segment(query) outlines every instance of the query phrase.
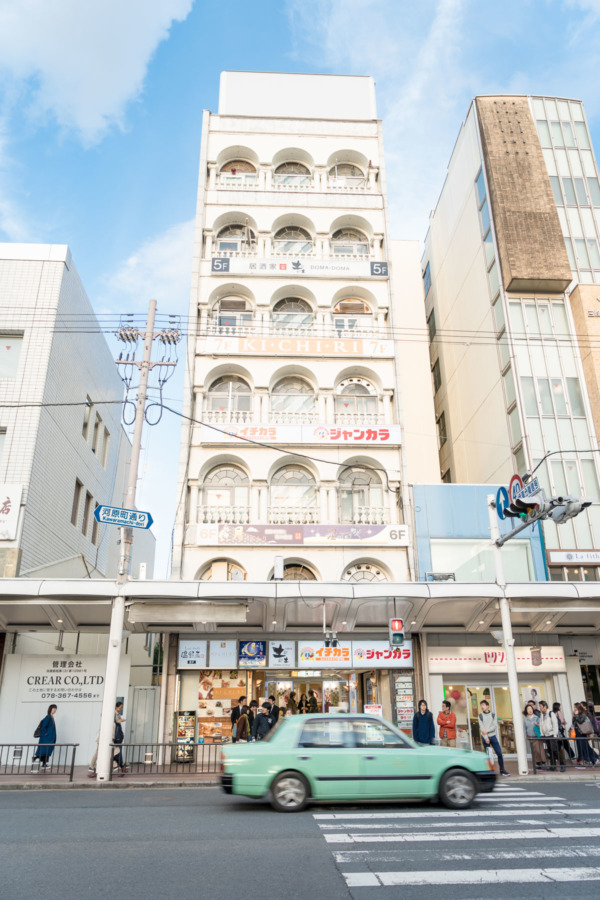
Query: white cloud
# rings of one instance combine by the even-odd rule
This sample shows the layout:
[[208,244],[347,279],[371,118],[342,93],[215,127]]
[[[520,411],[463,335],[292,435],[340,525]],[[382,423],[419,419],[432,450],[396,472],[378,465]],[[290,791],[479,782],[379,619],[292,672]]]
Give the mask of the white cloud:
[[146,241],[121,264],[114,273],[106,276],[107,289],[102,300],[103,310],[130,312],[146,311],[150,298],[156,298],[161,312],[187,314],[189,299],[191,276],[194,221],[190,220],[173,226],[157,236]]
[[171,24],[186,19],[194,0],[46,0],[3,0],[0,4],[0,70],[5,86],[14,88],[16,83],[33,91],[30,109],[35,115],[54,117],[61,127],[75,130],[86,144],[95,143],[112,124],[123,125],[127,104],[140,95],[148,65],[159,43],[168,37]]

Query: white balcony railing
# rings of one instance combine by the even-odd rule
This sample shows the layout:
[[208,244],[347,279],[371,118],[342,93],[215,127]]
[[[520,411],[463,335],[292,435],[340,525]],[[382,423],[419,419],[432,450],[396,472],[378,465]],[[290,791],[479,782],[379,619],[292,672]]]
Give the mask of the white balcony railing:
[[272,179],[272,185],[274,189],[279,189],[283,188],[294,189],[301,188],[306,189],[313,186],[313,181],[311,175],[307,174],[273,174]]
[[312,507],[276,506],[278,507],[269,507],[268,512],[268,518],[269,524],[318,524],[320,518],[318,508]]
[[216,424],[247,424],[252,422],[253,415],[251,411],[247,410],[236,410],[227,409],[223,410],[205,410],[203,414],[203,418],[205,422]]
[[250,520],[250,507],[246,506],[201,506],[198,507],[198,522],[202,524],[248,524]]
[[369,186],[367,179],[362,176],[342,176],[338,177],[329,177],[327,183],[327,190],[344,191],[369,191],[374,189]]
[[335,425],[362,426],[376,426],[384,424],[383,416],[376,413],[363,413],[351,412],[347,413],[336,411],[335,416]]
[[354,512],[351,519],[348,517],[340,516],[340,523],[345,524],[370,525],[380,525],[389,524],[389,513],[384,507],[378,507],[367,506],[363,507],[357,507]]
[[269,419],[270,424],[316,424],[318,421],[317,413],[313,410],[304,412],[298,411],[278,411],[270,410]]
[[237,174],[225,173],[220,173],[217,178],[217,186],[223,188],[237,188],[258,187],[258,175],[255,173],[241,173]]

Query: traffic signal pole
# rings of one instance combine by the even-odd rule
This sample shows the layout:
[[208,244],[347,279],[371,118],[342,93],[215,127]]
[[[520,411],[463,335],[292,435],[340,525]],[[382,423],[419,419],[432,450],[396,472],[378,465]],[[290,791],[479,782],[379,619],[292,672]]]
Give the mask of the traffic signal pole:
[[[509,603],[504,593],[499,601],[503,636],[503,641],[506,658],[510,697],[513,716],[513,723],[519,774],[528,775],[527,750],[523,717],[521,713],[521,701],[519,688]],[[504,590],[506,586],[501,548],[501,541],[496,510],[496,503],[494,495],[487,495],[490,526],[490,534],[492,539],[497,583]],[[514,531],[523,530],[519,528]]]

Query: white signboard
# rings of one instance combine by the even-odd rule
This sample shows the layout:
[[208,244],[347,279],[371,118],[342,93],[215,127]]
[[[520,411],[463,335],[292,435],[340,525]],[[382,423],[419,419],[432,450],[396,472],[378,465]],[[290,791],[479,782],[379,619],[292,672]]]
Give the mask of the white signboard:
[[206,443],[218,443],[241,442],[248,440],[286,444],[316,444],[320,445],[337,444],[355,445],[360,444],[370,444],[396,446],[401,444],[401,430],[399,425],[377,426],[364,426],[342,425],[333,427],[324,425],[239,425],[219,424],[212,428],[204,424],[201,428],[201,442]]
[[303,669],[350,668],[352,655],[350,642],[340,642],[338,647],[326,647],[324,642],[315,641],[298,642],[298,665]]
[[382,705],[378,704],[365,704],[363,708],[364,714],[380,716],[381,718],[383,715],[383,709]]
[[393,342],[387,339],[337,338],[316,337],[312,338],[294,337],[293,335],[288,337],[274,336],[240,337],[230,336],[212,336],[198,342],[198,354],[258,356],[271,355],[294,356],[353,357],[392,358],[394,354]]
[[207,640],[179,639],[178,668],[208,668],[207,661]]
[[0,484],[0,540],[15,540],[16,538],[22,492],[22,485],[12,484]]
[[99,656],[66,656],[58,654],[54,656],[23,656],[20,671],[21,688],[20,693],[20,702],[80,702],[101,701],[103,693],[106,667],[106,658]]
[[559,563],[564,565],[573,566],[581,564],[600,564],[600,551],[573,551],[549,551],[549,562],[555,564]]
[[403,646],[391,649],[388,641],[352,641],[352,666],[358,669],[384,668],[393,669],[413,667],[412,640],[406,640]]
[[296,664],[296,647],[295,642],[285,641],[269,641],[269,668],[294,668]]
[[317,259],[304,256],[284,258],[255,258],[239,256],[213,257],[211,261],[211,275],[248,275],[286,277],[294,276],[307,277],[315,277],[388,278],[388,263],[380,261],[339,259]]
[[406,525],[356,525],[352,524],[306,525],[220,524],[199,524],[188,527],[186,541],[199,546],[222,545],[267,546],[333,545],[348,544],[358,546],[370,545],[403,547],[408,546],[408,533]]
[[[498,673],[503,675],[507,674],[506,654],[502,646],[496,648],[490,647],[481,648],[469,647],[432,648],[427,655],[430,674],[487,674]],[[517,671],[524,674],[565,672],[564,649],[558,646],[541,646],[541,665],[533,665],[530,647],[515,647],[515,652]]]
[[227,640],[223,641],[215,640],[210,640],[210,665],[211,669],[228,668],[233,669],[237,668],[238,654],[237,640]]

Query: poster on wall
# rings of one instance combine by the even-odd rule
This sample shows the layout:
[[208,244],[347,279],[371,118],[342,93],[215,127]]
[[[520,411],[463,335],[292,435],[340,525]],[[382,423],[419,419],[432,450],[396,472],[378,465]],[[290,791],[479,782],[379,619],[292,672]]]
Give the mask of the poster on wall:
[[103,694],[106,666],[106,659],[102,657],[61,656],[60,657],[42,656],[31,656],[22,658],[20,673],[21,684],[19,693],[21,702],[60,701],[80,702],[101,701]]
[[253,668],[266,667],[267,658],[266,657],[266,641],[240,641],[239,648],[239,664],[240,668]]
[[350,667],[352,655],[350,642],[340,642],[338,647],[326,647],[324,642],[315,641],[307,642],[298,642],[298,664],[302,669],[323,668],[329,668]]
[[412,640],[406,640],[401,647],[390,648],[389,641],[352,641],[353,661],[353,666],[360,669],[371,668],[413,668]]
[[207,640],[202,640],[180,639],[179,643],[178,662],[178,668],[207,668]]
[[269,641],[269,668],[294,668],[296,664],[296,647],[295,642],[285,641]]
[[15,540],[16,538],[20,507],[22,492],[22,485],[18,484],[0,484],[0,540]]
[[221,641],[217,640],[210,640],[210,666],[213,668],[234,668],[238,665],[237,654],[237,640],[231,640]]

